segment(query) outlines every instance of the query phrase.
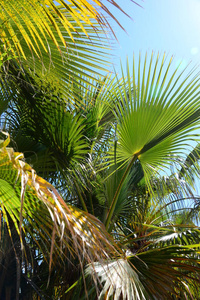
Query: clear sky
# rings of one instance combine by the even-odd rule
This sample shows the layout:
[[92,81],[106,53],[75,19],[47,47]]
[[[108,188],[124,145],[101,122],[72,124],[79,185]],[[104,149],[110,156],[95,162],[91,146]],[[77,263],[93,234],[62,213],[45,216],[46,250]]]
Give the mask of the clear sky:
[[170,58],[173,54],[175,64],[177,64],[183,60],[182,67],[192,61],[192,65],[198,65],[200,62],[200,0],[137,0],[137,3],[141,4],[142,8],[139,7],[129,0],[120,0],[118,2],[126,12],[128,12],[133,20],[129,19],[121,13],[112,9],[112,11],[126,30],[127,34],[123,31],[115,24],[113,24],[113,28],[116,33],[119,43],[115,45],[113,61],[113,62],[118,70],[119,58],[125,64],[127,54],[131,61],[134,52],[136,56],[141,52],[143,57],[147,51],[149,54],[153,51],[162,53],[166,52]]

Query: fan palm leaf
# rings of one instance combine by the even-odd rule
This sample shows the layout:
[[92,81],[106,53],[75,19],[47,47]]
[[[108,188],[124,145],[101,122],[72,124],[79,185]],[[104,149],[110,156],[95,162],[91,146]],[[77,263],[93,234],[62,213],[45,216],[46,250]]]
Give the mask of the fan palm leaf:
[[159,68],[159,54],[153,64],[154,55],[152,54],[147,70],[147,56],[145,59],[143,67],[143,73],[141,73],[141,58],[139,59],[138,70],[138,77],[136,78],[135,66],[133,63],[133,71],[131,77],[128,64],[127,65],[127,77],[123,77],[116,85],[112,92],[116,100],[116,112],[117,126],[116,137],[117,141],[116,158],[112,156],[114,152],[112,148],[109,158],[114,165],[115,160],[123,165],[127,165],[127,168],[117,189],[107,217],[106,226],[108,228],[117,200],[120,190],[125,179],[134,163],[139,160],[144,173],[144,177],[150,191],[152,191],[149,178],[159,170],[166,170],[168,165],[172,164],[174,156],[180,156],[184,157],[185,149],[185,145],[199,139],[198,138],[195,131],[199,125],[200,112],[199,107],[200,103],[199,92],[199,75],[194,73],[195,69],[187,74],[181,83],[181,79],[186,70],[175,76],[179,69],[176,69],[168,79],[168,75],[172,60],[165,67],[165,55],[162,59]]
[[[86,271],[86,275],[91,275],[95,271],[99,276],[102,287],[101,292],[98,299],[109,299],[112,295],[112,299],[116,300],[123,299],[133,299],[137,300],[144,299],[173,299],[181,294],[185,294],[185,299],[190,299],[191,293],[189,290],[189,284],[193,283],[198,283],[200,269],[196,260],[191,256],[195,255],[195,250],[186,248],[179,246],[171,246],[147,251],[137,255],[123,259],[105,262],[105,265],[96,263],[87,267]],[[195,292],[199,292],[197,288]],[[197,295],[197,293],[192,295]]]

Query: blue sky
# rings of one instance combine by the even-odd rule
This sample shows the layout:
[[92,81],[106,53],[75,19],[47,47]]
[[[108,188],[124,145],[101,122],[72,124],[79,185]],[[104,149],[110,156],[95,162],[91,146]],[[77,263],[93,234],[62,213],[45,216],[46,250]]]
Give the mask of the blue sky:
[[143,57],[147,51],[150,55],[153,49],[157,54],[158,50],[162,55],[165,51],[169,57],[173,55],[174,57],[174,62],[176,65],[182,60],[182,68],[191,61],[193,65],[198,65],[200,61],[200,0],[137,0],[137,2],[141,4],[143,8],[141,8],[134,4],[129,0],[117,1],[121,6],[121,2],[123,2],[122,8],[130,15],[133,20],[128,19],[127,17],[118,11],[112,9],[112,11],[126,30],[127,34],[123,31],[112,21],[113,28],[116,33],[119,43],[115,45],[113,52],[115,55],[113,62],[118,70],[119,58],[125,64],[127,54],[131,61],[134,52],[137,58],[140,50]]

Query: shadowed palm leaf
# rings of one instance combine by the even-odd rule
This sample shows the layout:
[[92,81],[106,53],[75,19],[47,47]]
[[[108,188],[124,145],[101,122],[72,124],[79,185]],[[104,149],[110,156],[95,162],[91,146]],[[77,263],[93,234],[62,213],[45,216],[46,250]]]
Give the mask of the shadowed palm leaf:
[[[40,237],[46,245],[46,250],[50,258],[50,267],[52,263],[53,248],[60,255],[62,255],[62,245],[68,248],[72,255],[76,254],[79,258],[83,257],[89,261],[93,261],[95,257],[108,257],[114,249],[102,224],[94,217],[66,204],[52,185],[40,177],[36,175],[33,169],[23,161],[23,154],[14,152],[12,148],[8,148],[9,139],[1,141],[0,164],[0,179],[1,183],[0,188],[1,192],[0,197],[0,207],[2,215],[7,224],[10,237],[12,237],[11,226],[12,223],[20,237],[22,250],[24,249],[22,235],[25,234],[25,236],[30,234],[41,251],[43,247],[39,243]],[[31,226],[34,226],[34,232],[29,231]]]

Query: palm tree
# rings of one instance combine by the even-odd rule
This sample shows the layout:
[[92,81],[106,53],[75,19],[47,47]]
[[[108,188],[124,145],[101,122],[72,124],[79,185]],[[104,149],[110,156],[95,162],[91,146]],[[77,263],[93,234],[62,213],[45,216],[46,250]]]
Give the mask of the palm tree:
[[[95,17],[103,27],[101,18],[86,1],[82,16],[79,20],[82,1],[73,1],[73,6],[68,6],[62,1],[59,8],[49,0],[45,7],[35,1],[31,7],[32,14],[31,23],[25,17],[30,5],[28,1],[23,12],[16,7],[16,19],[8,18],[11,10],[5,1],[1,19],[7,18],[2,26],[6,35],[2,43],[1,94],[1,112],[2,136],[0,158],[1,251],[0,283],[0,298],[16,298],[29,299],[36,296],[42,299],[96,298],[133,299],[154,299],[195,298],[198,293],[199,270],[198,259],[199,231],[193,222],[176,222],[186,210],[183,199],[190,199],[198,203],[191,190],[191,180],[188,175],[192,165],[185,145],[192,140],[199,141],[195,131],[199,124],[199,76],[193,70],[182,80],[186,70],[178,75],[178,68],[169,76],[171,61],[166,65],[164,58],[151,56],[149,64],[146,57],[141,71],[142,61],[139,57],[137,76],[134,65],[131,73],[127,62],[127,76],[122,70],[122,78],[109,76],[95,79],[94,75],[89,74],[88,61],[94,61],[90,68],[96,67],[97,57],[94,47],[99,46],[94,36],[98,26],[92,28],[89,17]],[[45,26],[34,30],[36,6],[42,12],[48,10]],[[11,26],[21,28],[20,33],[29,32],[17,40],[8,38]],[[49,26],[50,30],[46,30],[44,45],[38,36]],[[168,166],[177,165],[176,174],[170,174]],[[87,27],[90,39],[82,40]],[[161,173],[166,170],[166,177]],[[98,6],[101,1],[95,1]]]

